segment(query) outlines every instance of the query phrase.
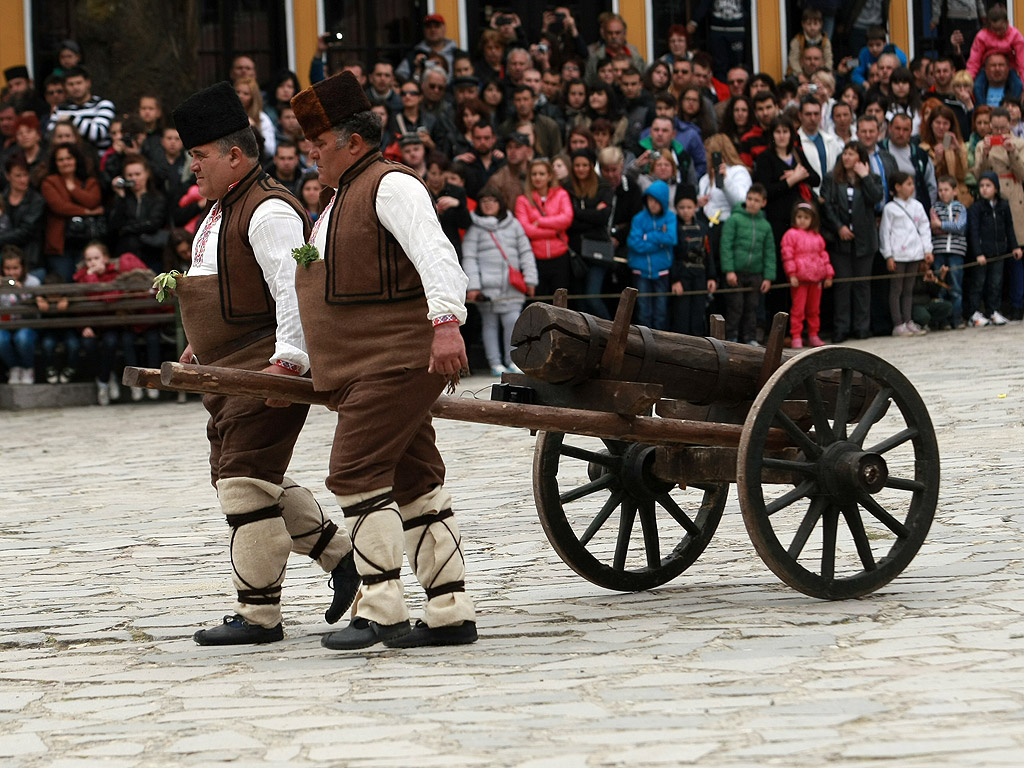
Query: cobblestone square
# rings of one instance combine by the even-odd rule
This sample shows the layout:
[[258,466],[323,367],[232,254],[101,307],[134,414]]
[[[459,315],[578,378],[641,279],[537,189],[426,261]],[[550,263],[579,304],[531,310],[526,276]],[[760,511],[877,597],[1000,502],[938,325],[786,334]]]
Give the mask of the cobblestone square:
[[[453,649],[380,650],[343,654],[320,648],[328,592],[326,578],[307,561],[293,558],[284,588],[285,641],[262,647],[200,648],[190,635],[231,610],[226,527],[208,479],[205,413],[198,401],[0,413],[5,446],[0,494],[0,573],[5,595],[0,621],[0,765],[16,767],[271,766],[520,766],[524,768],[683,765],[720,766],[1019,766],[1024,763],[1024,597],[1022,555],[1024,417],[1024,325],[856,343],[900,366],[928,402],[943,457],[939,510],[925,546],[900,578],[867,598],[837,602],[816,601],[782,585],[757,556],[744,528],[734,490],[715,539],[699,561],[676,580],[646,593],[607,592],[577,577],[552,551],[537,520],[530,481],[534,439],[524,430],[435,421],[464,538],[468,587],[476,601],[481,638],[476,645]],[[334,427],[332,413],[313,409],[289,474],[308,487],[341,522],[323,482]],[[472,377],[465,388],[486,397],[490,378]],[[415,609],[422,592],[406,571],[406,591]]]

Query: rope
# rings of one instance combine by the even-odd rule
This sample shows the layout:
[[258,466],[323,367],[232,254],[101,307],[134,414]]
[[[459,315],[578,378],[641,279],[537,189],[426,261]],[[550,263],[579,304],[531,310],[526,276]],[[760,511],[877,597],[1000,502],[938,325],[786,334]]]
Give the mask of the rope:
[[[891,273],[862,277],[834,278],[831,284],[879,281],[898,279],[902,279],[906,276]],[[639,293],[637,297],[660,297],[705,296],[709,293],[705,290],[696,290],[679,293],[667,292]],[[620,297],[621,293],[601,293],[597,294],[569,294],[567,298],[571,300],[588,299],[616,299]],[[739,287],[716,288],[714,296],[736,293],[754,292],[755,288]],[[1012,253],[986,258],[986,265],[1000,262],[1013,257]],[[771,284],[770,290],[787,289],[791,288],[789,281]],[[554,295],[537,295],[529,298],[533,301],[553,301]],[[963,270],[980,266],[976,261],[962,265]],[[470,303],[482,303],[480,302],[466,302]],[[922,278],[925,273],[921,272]]]

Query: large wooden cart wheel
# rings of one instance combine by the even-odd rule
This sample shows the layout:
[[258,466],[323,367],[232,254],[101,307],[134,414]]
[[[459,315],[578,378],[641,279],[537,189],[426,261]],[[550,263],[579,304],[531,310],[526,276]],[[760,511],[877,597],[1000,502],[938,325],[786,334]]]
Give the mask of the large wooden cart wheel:
[[[827,600],[860,597],[882,587],[902,572],[925,541],[937,504],[940,468],[937,443],[926,406],[908,379],[888,362],[860,350],[827,346],[797,356],[778,369],[761,390],[747,417],[738,450],[737,483],[744,523],[760,557],[779,578],[798,591]],[[771,427],[781,428],[800,451],[798,461],[764,457],[766,438]],[[802,429],[782,409],[785,401],[806,401],[811,429]],[[793,485],[763,485],[762,469],[793,472]]]
[[653,475],[654,453],[653,446],[541,431],[536,446],[534,464],[534,494],[540,520],[548,540],[562,560],[579,575],[593,583],[612,590],[636,591],[654,588],[675,578],[694,562],[708,545],[720,520],[727,498],[728,484],[709,484],[684,489]]

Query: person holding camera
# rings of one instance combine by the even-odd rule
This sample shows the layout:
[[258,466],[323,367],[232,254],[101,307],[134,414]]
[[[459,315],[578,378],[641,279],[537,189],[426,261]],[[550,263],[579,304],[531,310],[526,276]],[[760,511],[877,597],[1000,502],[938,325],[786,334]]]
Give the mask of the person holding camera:
[[114,200],[109,215],[109,228],[111,239],[115,244],[114,255],[119,256],[125,253],[134,253],[151,269],[158,273],[162,268],[162,255],[166,237],[160,237],[168,218],[166,201],[154,186],[148,162],[140,154],[126,156],[123,174],[113,179]]
[[426,58],[433,53],[444,57],[448,64],[448,72],[452,71],[456,53],[466,53],[459,49],[455,41],[446,37],[446,25],[444,17],[440,14],[435,13],[426,15],[423,24],[423,31],[424,37],[406,56],[394,72],[402,82],[413,80],[419,81],[418,75],[422,73]]

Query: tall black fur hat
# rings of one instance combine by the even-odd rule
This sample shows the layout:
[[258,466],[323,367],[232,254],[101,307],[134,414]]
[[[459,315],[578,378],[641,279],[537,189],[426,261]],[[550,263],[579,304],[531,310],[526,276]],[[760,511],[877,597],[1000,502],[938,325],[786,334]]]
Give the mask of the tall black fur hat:
[[173,111],[173,122],[186,149],[206,144],[250,126],[248,117],[239,99],[230,83],[225,80],[191,95]]

